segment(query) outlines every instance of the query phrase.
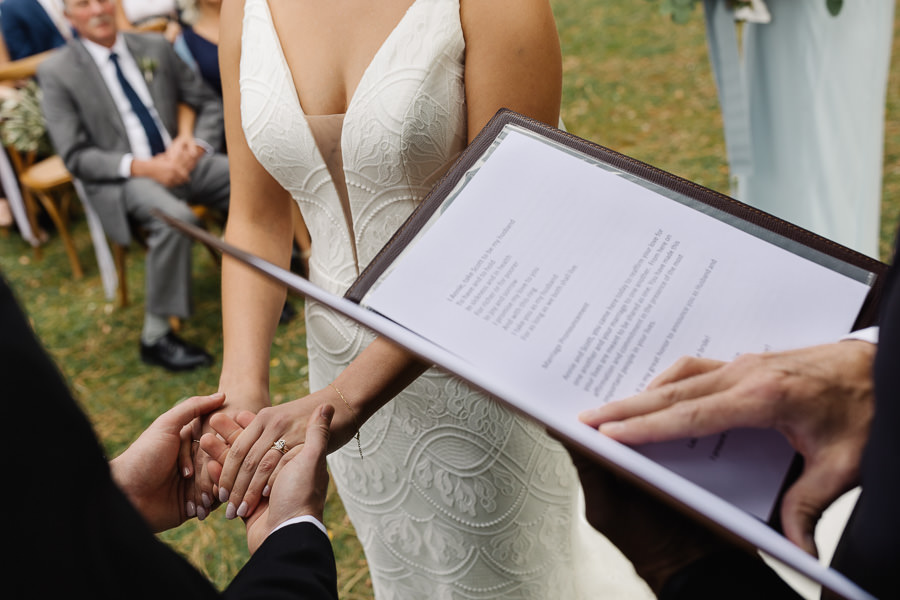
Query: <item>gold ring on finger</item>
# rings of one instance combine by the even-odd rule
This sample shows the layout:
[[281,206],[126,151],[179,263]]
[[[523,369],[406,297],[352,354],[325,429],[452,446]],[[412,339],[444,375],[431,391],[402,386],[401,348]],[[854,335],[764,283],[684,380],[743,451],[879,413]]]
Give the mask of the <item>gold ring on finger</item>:
[[282,455],[287,454],[288,450],[286,443],[284,439],[280,439],[273,443],[272,449],[278,450]]

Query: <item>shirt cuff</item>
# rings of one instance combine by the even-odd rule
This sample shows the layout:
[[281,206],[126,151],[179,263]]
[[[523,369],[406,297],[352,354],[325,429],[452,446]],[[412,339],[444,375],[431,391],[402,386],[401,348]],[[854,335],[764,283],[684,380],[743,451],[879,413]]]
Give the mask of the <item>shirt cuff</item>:
[[842,337],[840,341],[849,340],[857,340],[866,341],[876,345],[878,344],[879,329],[878,325],[854,331]]
[[302,516],[296,517],[286,520],[274,528],[270,534],[286,526],[298,523],[306,522],[314,524],[320,531],[327,536],[327,530],[323,523],[315,517],[311,515],[304,515]]
[[204,150],[207,155],[211,155],[215,152],[213,147],[208,143],[204,140],[198,138],[194,138],[195,144],[199,146]]
[[127,153],[121,158],[119,166],[119,174],[123,179],[127,179],[131,177],[131,168],[134,157],[131,153]]

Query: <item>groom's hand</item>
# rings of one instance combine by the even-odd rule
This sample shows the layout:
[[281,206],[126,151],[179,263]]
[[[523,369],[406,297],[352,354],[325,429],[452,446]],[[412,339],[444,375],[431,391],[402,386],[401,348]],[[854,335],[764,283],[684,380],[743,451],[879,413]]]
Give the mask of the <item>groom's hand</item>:
[[[307,424],[304,444],[283,466],[268,498],[262,500],[253,513],[246,519],[248,546],[252,554],[275,528],[289,519],[302,516],[311,516],[322,522],[329,478],[325,462],[330,434],[330,424],[335,411],[331,405],[325,404],[312,413]],[[228,446],[213,434],[204,434],[203,446],[213,458],[208,466],[214,478],[221,472],[221,466],[227,456]]]

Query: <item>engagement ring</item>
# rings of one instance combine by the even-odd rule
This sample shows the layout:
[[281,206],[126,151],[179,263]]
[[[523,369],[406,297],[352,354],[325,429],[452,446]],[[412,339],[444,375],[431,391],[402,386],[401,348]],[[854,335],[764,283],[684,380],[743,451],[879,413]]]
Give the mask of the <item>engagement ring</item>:
[[287,453],[288,449],[286,443],[284,439],[280,439],[273,444],[272,449],[278,450],[283,455]]

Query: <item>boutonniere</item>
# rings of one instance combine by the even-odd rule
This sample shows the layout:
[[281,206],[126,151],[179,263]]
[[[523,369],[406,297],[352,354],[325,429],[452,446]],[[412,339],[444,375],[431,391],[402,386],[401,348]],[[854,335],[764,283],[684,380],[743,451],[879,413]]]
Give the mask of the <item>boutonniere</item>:
[[144,77],[145,81],[148,85],[152,82],[158,63],[155,59],[147,57],[138,57],[137,62],[138,66]]

